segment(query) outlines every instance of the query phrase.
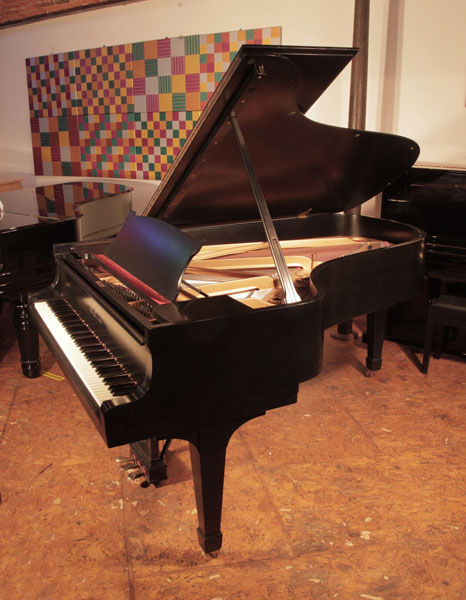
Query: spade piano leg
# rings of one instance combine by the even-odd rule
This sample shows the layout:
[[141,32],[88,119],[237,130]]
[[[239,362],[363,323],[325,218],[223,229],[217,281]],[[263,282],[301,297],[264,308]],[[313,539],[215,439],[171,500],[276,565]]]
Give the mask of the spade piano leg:
[[367,353],[366,364],[369,374],[372,372],[380,369],[382,364],[382,351],[384,339],[387,317],[387,310],[382,310],[367,315],[367,331],[366,336],[368,355]]
[[23,374],[27,377],[34,378],[40,375],[39,341],[38,332],[33,322],[31,315],[29,311],[28,300],[26,295],[21,295],[12,302],[13,310],[13,321],[16,331],[19,347]]
[[197,531],[199,542],[203,550],[207,553],[219,550],[222,544],[221,519],[226,449],[225,447],[209,451],[200,451],[190,442],[190,451],[197,509],[199,526]]
[[255,415],[246,419],[239,420],[226,424],[222,427],[211,427],[200,430],[186,438],[190,443],[190,453],[198,517],[198,541],[204,552],[209,553],[219,550],[222,544],[221,522],[224,478],[226,451],[229,440],[234,431]]

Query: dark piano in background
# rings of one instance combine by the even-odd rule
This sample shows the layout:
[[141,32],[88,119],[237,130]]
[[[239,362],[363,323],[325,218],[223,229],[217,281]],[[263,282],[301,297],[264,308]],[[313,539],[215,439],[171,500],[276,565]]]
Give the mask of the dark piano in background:
[[[426,315],[429,302],[443,293],[449,293],[466,296],[466,170],[436,167],[416,166],[385,188],[382,195],[382,217],[410,224],[420,228],[426,232],[426,275],[424,288],[421,293],[409,301],[389,310],[387,328],[387,335],[390,339],[415,345],[423,345],[424,341]],[[445,349],[456,352],[466,352],[466,338],[463,332],[459,331],[457,337],[450,339]]]
[[[356,53],[355,49],[257,46],[242,46],[193,131],[142,216],[130,215],[114,241],[68,244],[56,247],[57,279],[52,287],[30,297],[31,309],[41,333],[57,357],[88,414],[109,447],[130,444],[131,454],[148,482],[164,478],[158,442],[175,438],[189,441],[199,523],[198,542],[207,553],[221,548],[221,511],[226,450],[230,437],[239,426],[271,409],[296,402],[300,383],[317,375],[321,367],[324,329],[362,314],[368,314],[368,367],[380,368],[386,309],[419,293],[423,279],[423,233],[406,224],[340,213],[369,199],[411,166],[418,154],[418,146],[406,138],[321,125],[306,118],[304,114]],[[351,250],[332,260],[316,260],[319,244],[328,237],[332,243],[350,244]]]
[[55,263],[53,255],[53,245],[69,241],[107,237],[118,232],[131,208],[131,189],[118,184],[97,182],[71,182],[16,190],[0,193],[0,304],[7,300],[13,307],[13,319],[19,344],[23,374],[28,377],[36,377],[40,375],[38,335],[29,315],[28,293],[50,285],[55,276]]

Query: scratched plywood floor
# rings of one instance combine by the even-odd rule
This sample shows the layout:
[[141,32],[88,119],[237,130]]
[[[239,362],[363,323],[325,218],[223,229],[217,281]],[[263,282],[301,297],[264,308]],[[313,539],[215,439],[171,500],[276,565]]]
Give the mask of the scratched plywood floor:
[[[145,489],[127,480],[113,460],[122,450],[107,450],[66,381],[43,377],[31,381],[20,376],[17,350],[7,309],[0,318],[0,440],[1,490],[0,521],[0,597],[10,600],[280,599],[461,600],[466,599],[466,363],[460,359],[433,360],[427,378],[400,346],[386,343],[384,369],[374,378],[365,378],[361,373],[365,352],[360,343],[338,342],[327,336],[324,369],[320,376],[302,386],[298,405],[280,409],[244,426],[233,438],[229,448],[223,518],[224,547],[216,559],[203,555],[197,544],[195,505],[186,443],[176,442],[169,454],[170,481],[161,487]],[[41,348],[44,370],[59,375],[60,371],[45,347]]]

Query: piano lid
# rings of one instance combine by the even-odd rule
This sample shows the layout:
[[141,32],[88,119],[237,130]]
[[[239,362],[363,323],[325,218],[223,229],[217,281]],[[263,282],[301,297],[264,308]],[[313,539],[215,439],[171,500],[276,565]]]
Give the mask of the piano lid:
[[[54,184],[32,188],[23,188],[0,193],[0,220],[5,224],[3,215],[16,215],[26,217],[36,217],[35,222],[44,222],[52,220],[59,220],[80,216],[79,207],[86,203],[131,192],[133,188],[120,184],[95,181],[78,181]],[[29,220],[34,223],[34,218]]]
[[185,144],[143,213],[167,221],[177,226],[201,225],[258,219],[258,211],[230,119],[232,110],[236,116],[270,212],[273,218],[296,215],[304,212],[319,213],[339,212],[359,205],[376,194],[413,164],[420,151],[415,142],[398,136],[346,129],[321,124],[306,118],[304,114],[355,55],[357,50],[349,48],[334,48],[243,45],[240,49]]

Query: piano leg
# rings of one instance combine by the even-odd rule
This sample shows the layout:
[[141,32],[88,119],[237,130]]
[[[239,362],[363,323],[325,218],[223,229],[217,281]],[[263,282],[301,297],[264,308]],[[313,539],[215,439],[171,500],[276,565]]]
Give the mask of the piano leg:
[[211,427],[200,430],[186,437],[189,443],[198,519],[198,541],[204,552],[209,553],[220,550],[222,544],[221,521],[226,451],[229,440],[234,431],[247,421],[260,415],[239,420],[220,426]]
[[382,363],[382,351],[384,339],[387,317],[387,310],[382,310],[367,315],[367,330],[366,337],[368,353],[366,360],[366,366],[369,371],[366,375],[371,375],[373,371],[380,370]]
[[39,376],[41,371],[39,352],[39,341],[38,332],[32,320],[29,310],[27,296],[21,295],[12,302],[13,310],[13,321],[16,331],[19,347],[23,374],[27,377],[34,378]]
[[190,442],[190,451],[199,527],[197,531],[199,544],[206,553],[214,552],[220,549],[222,544],[221,521],[226,447],[216,449],[200,451]]

